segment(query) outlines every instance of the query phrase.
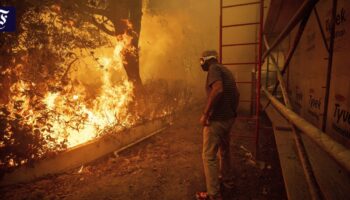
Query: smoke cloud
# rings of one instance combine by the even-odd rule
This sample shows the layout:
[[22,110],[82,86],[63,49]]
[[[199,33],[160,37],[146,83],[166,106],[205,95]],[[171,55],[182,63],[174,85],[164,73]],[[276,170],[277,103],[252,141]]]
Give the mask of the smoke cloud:
[[204,50],[209,49],[218,49],[219,41],[219,3],[215,0],[169,0],[165,1],[161,0],[150,0],[145,6],[142,21],[142,26],[140,40],[140,66],[141,76],[144,82],[151,79],[181,80],[188,84],[196,87],[203,88],[206,75],[201,70],[199,63],[199,57]]

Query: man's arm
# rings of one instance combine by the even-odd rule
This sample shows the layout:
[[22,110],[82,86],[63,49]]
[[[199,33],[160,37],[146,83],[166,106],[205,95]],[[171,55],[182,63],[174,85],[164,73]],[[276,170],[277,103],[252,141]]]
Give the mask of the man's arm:
[[216,81],[211,85],[211,89],[208,97],[206,106],[202,116],[200,120],[201,124],[205,126],[206,125],[208,125],[208,119],[213,106],[214,105],[217,103],[221,96],[223,92],[223,85],[222,81]]

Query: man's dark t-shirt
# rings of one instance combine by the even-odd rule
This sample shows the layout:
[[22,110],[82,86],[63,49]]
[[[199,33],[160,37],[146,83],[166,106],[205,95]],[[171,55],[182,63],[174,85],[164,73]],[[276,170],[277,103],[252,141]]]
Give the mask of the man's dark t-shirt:
[[212,64],[209,68],[207,77],[206,88],[207,94],[209,95],[211,88],[212,84],[216,81],[222,81],[223,85],[223,92],[220,98],[213,107],[212,112],[211,110],[210,120],[225,120],[230,119],[236,117],[236,109],[238,105],[239,95],[235,80],[232,74],[225,66],[218,64]]

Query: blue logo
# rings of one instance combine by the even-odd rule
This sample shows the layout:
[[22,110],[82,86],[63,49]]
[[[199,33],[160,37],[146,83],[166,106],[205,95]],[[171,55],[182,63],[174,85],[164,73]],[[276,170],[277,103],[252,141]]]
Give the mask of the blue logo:
[[14,7],[0,7],[0,32],[12,32],[16,31],[16,12]]

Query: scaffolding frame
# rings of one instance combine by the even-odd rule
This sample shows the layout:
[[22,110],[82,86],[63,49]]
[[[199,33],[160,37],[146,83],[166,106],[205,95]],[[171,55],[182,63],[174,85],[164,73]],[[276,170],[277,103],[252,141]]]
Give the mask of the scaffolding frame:
[[[277,73],[278,82],[275,85],[271,94],[266,88],[262,87],[262,90],[269,101],[265,108],[270,104],[270,101],[278,112],[279,112],[288,120],[292,127],[299,158],[301,162],[312,199],[322,199],[322,193],[313,173],[311,165],[302,140],[299,134],[295,129],[298,128],[318,145],[321,149],[327,153],[341,166],[348,171],[350,171],[350,150],[335,141],[325,133],[327,122],[327,118],[332,69],[335,33],[335,29],[337,5],[337,0],[332,0],[332,7],[329,45],[320,21],[316,6],[319,0],[306,0],[298,10],[271,46],[270,47],[266,38],[265,41],[266,50],[263,56],[263,59],[271,59]],[[324,109],[322,121],[322,131],[305,120],[293,112],[288,95],[286,87],[284,83],[283,76],[288,68],[291,60],[298,45],[307,23],[312,12],[314,13],[321,33],[324,45],[328,53],[328,59],[326,83],[326,90],[324,102]],[[292,45],[290,48],[282,69],[281,71],[279,68],[278,63],[272,54],[273,49],[281,43],[291,32],[298,23],[300,24]],[[277,91],[277,86],[280,86],[284,104],[283,104],[272,95]],[[269,70],[267,67],[267,74]]]
[[[334,42],[335,38],[335,24],[337,8],[337,0],[332,0],[332,12],[331,14],[332,18],[331,22],[329,43],[328,45],[327,41],[324,30],[323,30],[319,15],[317,11],[316,5],[318,2],[318,0],[306,0],[302,5],[297,12],[292,18],[285,28],[279,35],[271,47],[265,52],[263,56],[263,61],[268,57],[275,47],[279,45],[287,36],[293,30],[296,25],[300,22],[299,28],[292,45],[289,51],[281,71],[282,77],[286,72],[289,66],[291,60],[293,56],[298,45],[307,23],[308,19],[303,19],[303,15],[309,14],[313,11],[315,15],[324,44],[325,49],[328,53],[328,58],[327,73],[325,90],[324,107],[324,112],[322,118],[322,131],[325,132],[326,131],[328,110],[329,104],[329,100],[331,81],[332,70],[333,60]],[[272,94],[275,94],[280,83],[279,80],[275,85]],[[269,105],[270,101],[269,101],[265,108]]]

